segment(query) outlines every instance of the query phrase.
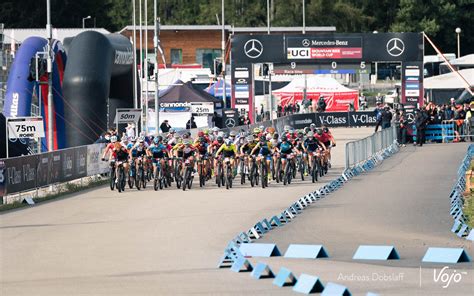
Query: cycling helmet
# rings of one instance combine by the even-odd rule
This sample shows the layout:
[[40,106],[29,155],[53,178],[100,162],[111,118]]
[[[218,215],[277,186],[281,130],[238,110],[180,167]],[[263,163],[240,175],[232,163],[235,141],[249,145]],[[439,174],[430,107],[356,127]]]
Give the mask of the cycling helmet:
[[211,129],[213,130],[211,131],[215,132],[219,132],[221,130],[217,127],[215,127]]
[[227,138],[226,137],[225,141],[224,141],[227,146],[231,145],[232,142],[231,139]]
[[258,134],[262,131],[257,127],[253,129],[253,133],[256,134]]
[[246,137],[246,139],[248,142],[252,142],[254,139],[255,138],[251,135],[250,135]]
[[221,144],[225,141],[224,140],[222,136],[218,136],[217,138],[217,142]]
[[182,135],[183,139],[188,139],[189,137],[188,133],[185,133]]
[[144,137],[140,137],[138,141],[140,142],[138,143],[144,143],[144,139],[145,141]]
[[272,139],[272,135],[268,134],[266,136],[267,141],[270,141]]
[[219,131],[218,136],[219,137],[224,137],[225,135],[223,131]]
[[175,129],[174,128],[170,128],[169,131],[169,133],[175,133]]
[[202,143],[205,142],[205,138],[204,137],[200,137],[199,136],[198,141]]
[[155,137],[153,140],[153,143],[158,144],[160,142],[158,138],[159,137]]
[[282,135],[280,140],[283,142],[287,142],[288,140],[288,138],[284,135]]
[[229,136],[231,137],[235,137],[236,136],[236,132],[234,131],[230,131]]
[[298,138],[299,137],[302,137],[304,135],[302,131],[300,129],[297,133]]
[[274,134],[273,135],[273,139],[277,140],[279,137],[280,136],[276,133]]
[[323,133],[323,130],[319,128],[316,130],[316,132],[319,136],[320,135]]
[[311,137],[309,138],[314,137],[314,132],[310,131],[307,133],[307,137]]
[[285,132],[289,132],[291,129],[291,127],[287,125],[285,127],[284,125],[284,130]]
[[115,136],[111,136],[110,139],[110,141],[113,143],[117,142],[118,139],[117,136],[113,135]]
[[189,139],[187,139],[183,141],[184,144],[188,146],[192,144],[192,141]]
[[310,130],[310,128],[309,127],[305,127],[303,131],[306,135]]
[[204,136],[204,132],[203,131],[199,131],[197,135],[199,137],[203,137]]
[[323,130],[326,134],[327,133],[329,132],[329,129],[326,127],[324,127]]
[[260,128],[259,129],[262,131],[266,128],[262,125],[258,127]]
[[311,127],[312,129],[316,127],[317,126],[313,123],[311,123],[310,125],[310,129]]
[[202,132],[204,132],[204,135],[209,135],[209,131],[210,130],[206,129]]
[[134,142],[138,141],[137,140],[137,137],[131,137],[131,141]]
[[266,142],[266,140],[265,136],[261,136],[260,138],[260,142]]
[[175,139],[180,139],[180,135],[177,134],[175,135],[174,136]]
[[162,136],[158,136],[154,138],[154,141],[158,141],[159,142],[163,141],[163,137]]
[[268,133],[273,134],[275,131],[276,130],[272,127],[268,127],[266,130]]

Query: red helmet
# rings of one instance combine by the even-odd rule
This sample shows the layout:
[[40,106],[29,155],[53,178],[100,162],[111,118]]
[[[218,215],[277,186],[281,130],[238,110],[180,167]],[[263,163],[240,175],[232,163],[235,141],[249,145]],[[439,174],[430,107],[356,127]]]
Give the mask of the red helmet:
[[203,137],[204,136],[204,132],[203,131],[199,131],[197,135],[199,136],[197,137]]

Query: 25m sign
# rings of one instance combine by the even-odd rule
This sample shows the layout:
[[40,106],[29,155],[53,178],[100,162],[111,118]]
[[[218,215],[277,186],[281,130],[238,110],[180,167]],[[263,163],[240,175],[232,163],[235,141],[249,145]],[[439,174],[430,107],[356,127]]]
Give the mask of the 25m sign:
[[40,138],[45,137],[43,121],[43,117],[19,117],[15,118],[7,118],[8,134],[9,139],[29,138]]

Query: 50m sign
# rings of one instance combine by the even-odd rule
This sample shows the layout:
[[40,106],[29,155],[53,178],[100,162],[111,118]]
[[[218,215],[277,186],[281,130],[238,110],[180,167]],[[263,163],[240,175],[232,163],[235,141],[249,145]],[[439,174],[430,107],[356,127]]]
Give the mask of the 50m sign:
[[40,138],[45,137],[43,121],[42,117],[20,117],[18,118],[7,118],[8,133],[9,139],[30,138]]

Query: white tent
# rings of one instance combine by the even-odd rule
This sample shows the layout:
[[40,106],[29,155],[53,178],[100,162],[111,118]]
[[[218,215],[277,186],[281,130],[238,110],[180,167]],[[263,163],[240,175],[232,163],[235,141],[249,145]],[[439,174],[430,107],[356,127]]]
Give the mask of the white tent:
[[[427,78],[424,81],[424,89],[458,89],[465,88],[465,84],[459,77],[455,72],[451,72],[449,73],[440,75]],[[466,69],[458,71],[468,82],[471,87],[474,86],[474,68]]]
[[315,101],[321,96],[324,96],[327,106],[326,111],[348,111],[348,104],[353,104],[356,109],[358,108],[358,91],[346,87],[340,84],[338,81],[331,77],[315,75],[304,77],[305,76],[296,77],[287,85],[282,88],[273,91],[273,95],[279,98],[281,106],[294,103],[303,99],[303,94],[306,84],[306,97]]

